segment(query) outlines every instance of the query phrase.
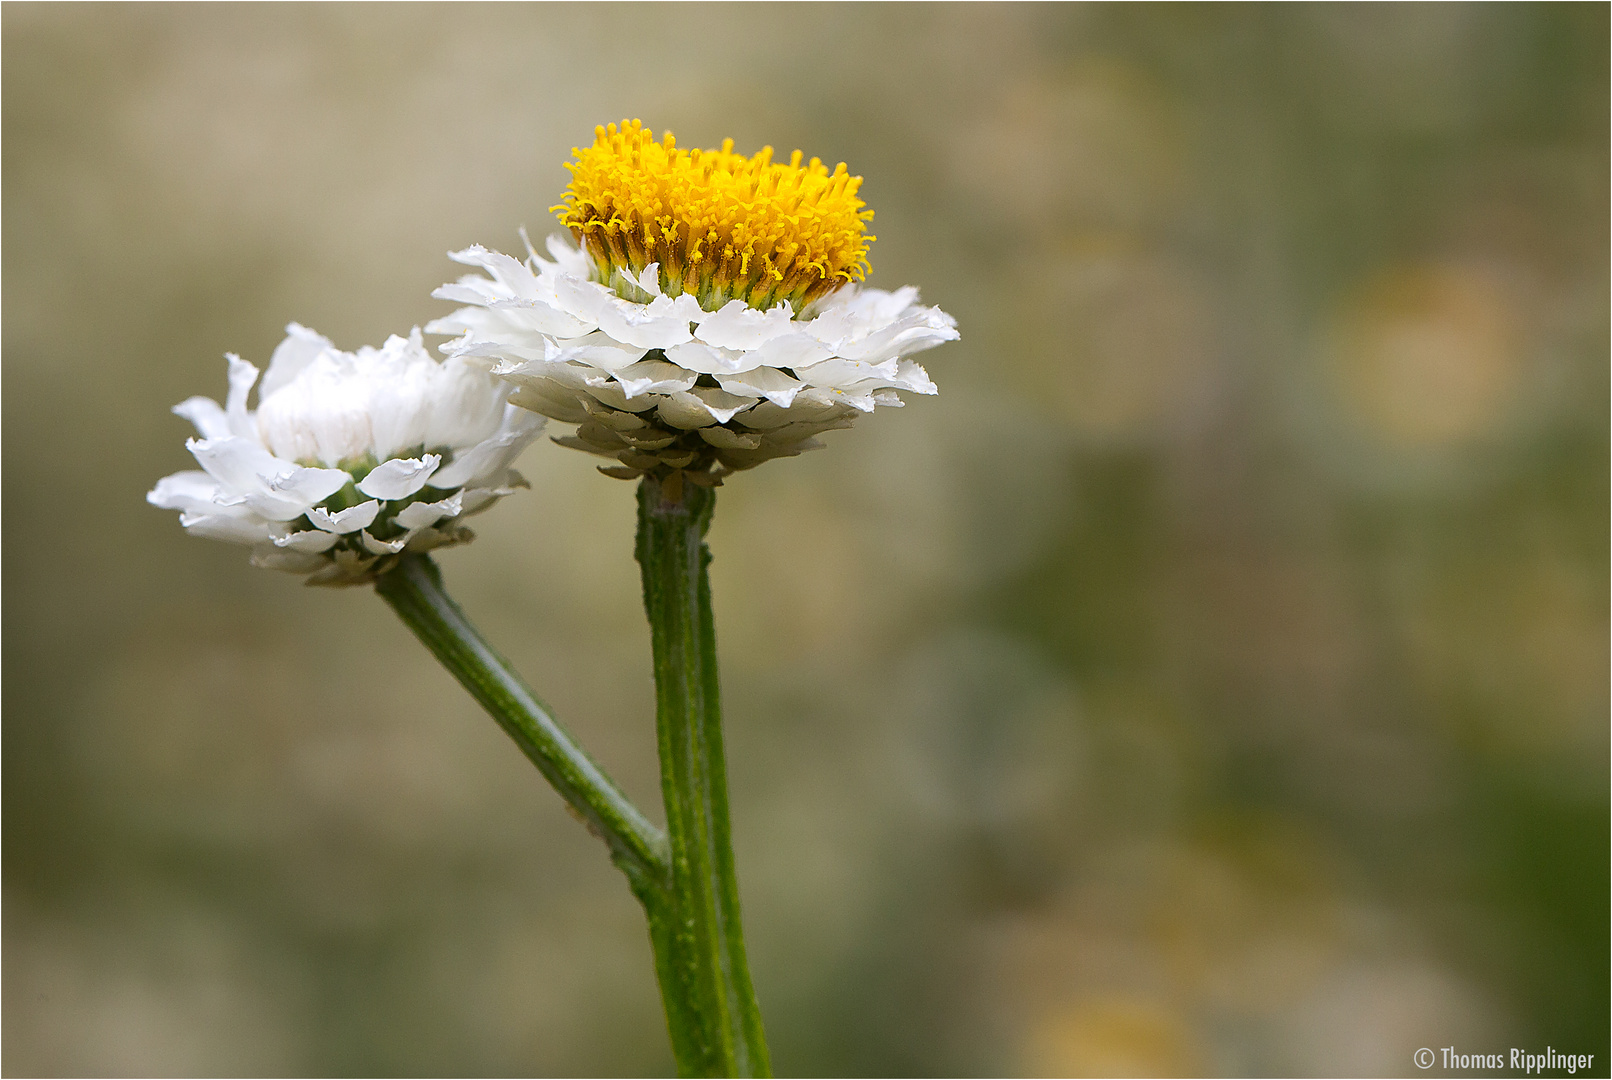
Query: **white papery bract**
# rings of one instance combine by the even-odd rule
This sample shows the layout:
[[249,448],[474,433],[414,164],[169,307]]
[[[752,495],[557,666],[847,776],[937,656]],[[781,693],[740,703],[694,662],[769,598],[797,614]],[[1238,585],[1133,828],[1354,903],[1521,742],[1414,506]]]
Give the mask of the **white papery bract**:
[[258,387],[257,410],[246,407],[259,369],[230,354],[226,405],[195,396],[173,408],[199,431],[186,445],[202,468],[164,477],[146,497],[154,506],[181,511],[180,523],[191,534],[250,545],[253,564],[308,575],[309,584],[360,584],[391,568],[401,554],[466,542],[474,536],[460,521],[527,483],[509,465],[545,426],[542,417],[507,403],[510,386],[480,367],[452,358],[440,363],[425,350],[418,328],[406,339],[393,335],[382,347],[343,352],[312,330],[291,323]]
[[457,336],[441,348],[449,356],[483,362],[490,372],[518,385],[510,401],[559,421],[578,425],[575,435],[557,442],[614,458],[621,464],[602,471],[625,478],[682,470],[696,484],[821,445],[812,437],[829,429],[849,427],[855,416],[881,405],[901,405],[898,390],[934,395],[936,387],[910,355],[958,337],[954,319],[936,307],[920,307],[914,287],[891,292],[848,284],[797,313],[786,303],[761,311],[733,298],[714,311],[703,310],[693,294],[665,295],[654,262],[638,275],[616,274],[616,290],[598,282],[593,262],[561,236],[548,239],[549,260],[529,248],[526,262],[476,245],[449,257],[485,271],[437,289],[433,296],[470,305],[427,325],[427,332]]

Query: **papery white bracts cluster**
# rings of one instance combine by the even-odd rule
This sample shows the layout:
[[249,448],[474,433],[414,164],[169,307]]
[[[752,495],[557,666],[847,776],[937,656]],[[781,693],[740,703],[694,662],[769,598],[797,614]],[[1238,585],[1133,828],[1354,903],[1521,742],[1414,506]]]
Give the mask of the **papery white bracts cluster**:
[[460,520],[527,484],[509,465],[544,427],[542,418],[506,402],[510,385],[459,359],[438,362],[425,350],[418,329],[407,339],[393,336],[381,347],[343,353],[315,332],[292,323],[258,387],[258,408],[250,411],[246,402],[260,372],[252,364],[230,354],[227,404],[196,396],[174,407],[200,434],[186,443],[202,469],[165,476],[146,497],[154,506],[181,511],[181,524],[193,534],[252,546],[253,564],[309,575],[309,584],[359,584],[388,569],[404,551],[423,551],[472,539]]
[[427,332],[458,336],[441,348],[451,357],[477,361],[517,386],[510,401],[558,421],[578,425],[575,435],[555,441],[613,458],[621,464],[601,470],[629,480],[645,473],[703,484],[718,483],[722,474],[816,447],[815,434],[850,425],[854,417],[879,405],[900,405],[897,389],[932,395],[937,388],[909,355],[958,337],[953,318],[938,308],[917,306],[915,288],[890,292],[848,284],[798,314],[785,303],[764,312],[732,299],[716,311],[704,311],[692,295],[665,296],[653,262],[639,275],[615,274],[619,293],[590,278],[591,260],[562,237],[550,237],[547,260],[528,247],[527,262],[476,246],[450,256],[486,272],[437,289],[434,296],[470,305],[427,325]]

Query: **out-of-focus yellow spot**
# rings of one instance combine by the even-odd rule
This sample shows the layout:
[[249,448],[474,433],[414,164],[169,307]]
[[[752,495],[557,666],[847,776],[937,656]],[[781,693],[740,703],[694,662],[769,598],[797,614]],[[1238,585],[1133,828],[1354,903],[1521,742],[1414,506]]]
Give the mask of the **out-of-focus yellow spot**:
[[1046,1010],[1030,1026],[1023,1065],[1028,1076],[1179,1076],[1202,1075],[1205,1070],[1204,1058],[1190,1029],[1180,1016],[1159,1002],[1117,995],[1099,998],[1090,998]]
[[1513,302],[1494,277],[1478,269],[1454,265],[1418,265],[1387,269],[1371,279],[1340,308],[1331,328],[1336,381],[1345,405],[1385,442],[1407,449],[1431,449],[1462,443],[1487,433],[1503,418],[1521,373]]
[[657,143],[652,132],[636,120],[597,128],[594,146],[574,150],[577,160],[567,166],[574,176],[562,203],[553,209],[593,257],[605,283],[619,289],[623,269],[639,275],[650,263],[658,263],[661,288],[671,295],[694,294],[709,311],[736,297],[759,309],[785,301],[797,310],[848,282],[863,280],[868,272],[866,223],[873,215],[856,195],[863,178],[849,175],[843,162],[831,173],[817,157],[802,165],[802,152],[794,151],[787,165],[773,162],[770,145],[748,158],[733,152],[731,138],[718,150],[682,150],[669,131]]

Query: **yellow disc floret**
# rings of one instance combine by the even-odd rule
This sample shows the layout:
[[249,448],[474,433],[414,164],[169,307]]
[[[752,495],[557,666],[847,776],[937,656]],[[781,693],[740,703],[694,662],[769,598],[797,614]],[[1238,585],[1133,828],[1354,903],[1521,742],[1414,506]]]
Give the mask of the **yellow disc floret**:
[[669,295],[692,294],[709,311],[736,297],[761,310],[785,301],[797,311],[848,282],[862,282],[868,269],[866,223],[873,215],[856,196],[863,178],[849,175],[843,162],[831,173],[817,158],[802,166],[802,153],[795,150],[788,165],[772,162],[772,146],[748,158],[733,152],[731,138],[718,150],[679,150],[670,131],[660,141],[635,120],[597,128],[593,147],[575,150],[571,184],[556,213],[596,262],[602,281],[626,295],[639,299],[637,288],[623,280],[623,270],[639,276],[650,263],[658,263],[661,288]]

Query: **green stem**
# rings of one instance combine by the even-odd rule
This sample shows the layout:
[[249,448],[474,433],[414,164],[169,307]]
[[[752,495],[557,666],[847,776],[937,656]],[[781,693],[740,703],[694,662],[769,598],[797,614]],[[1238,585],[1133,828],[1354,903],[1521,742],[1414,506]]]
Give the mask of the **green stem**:
[[440,573],[429,555],[406,555],[397,567],[379,577],[375,588],[431,652],[486,709],[596,835],[607,843],[613,860],[623,870],[654,921],[655,910],[667,907],[671,877],[668,840],[631,802],[561,726],[503,658],[490,646],[444,590]]
[[707,566],[711,557],[703,541],[714,507],[715,491],[685,483],[670,492],[652,477],[645,477],[638,488],[638,536],[636,556],[641,566],[646,611],[651,626],[657,701],[657,727],[671,859],[675,924],[657,939],[651,914],[658,972],[680,1073],[687,1076],[769,1076],[769,1055],[747,965],[729,827],[715,638]]

